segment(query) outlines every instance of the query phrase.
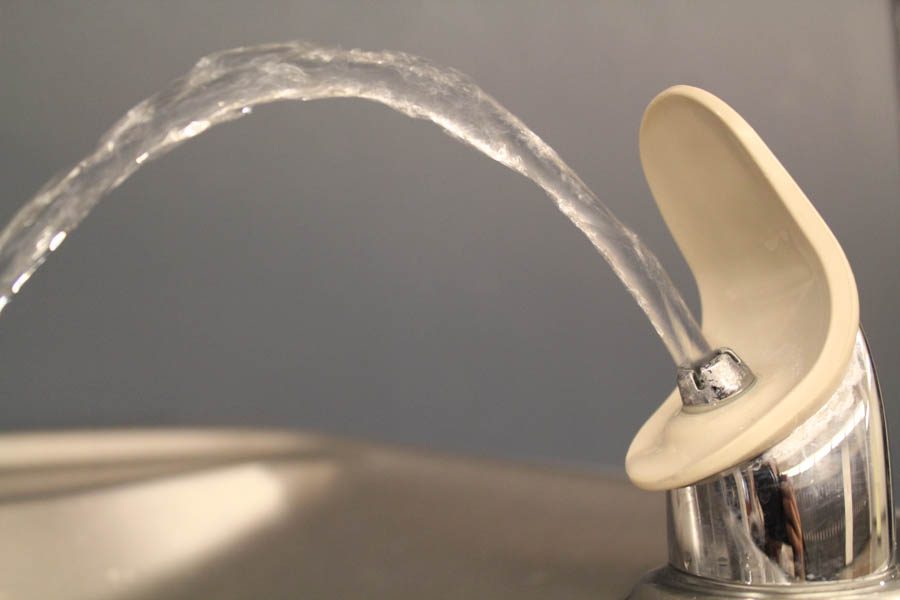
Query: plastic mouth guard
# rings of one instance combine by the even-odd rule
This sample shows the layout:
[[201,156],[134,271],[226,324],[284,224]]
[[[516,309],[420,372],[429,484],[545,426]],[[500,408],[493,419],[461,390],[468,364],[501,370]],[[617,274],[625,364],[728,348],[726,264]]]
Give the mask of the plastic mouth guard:
[[732,108],[710,93],[688,86],[675,86],[658,95],[647,108],[640,130],[640,157],[653,196],[698,285],[702,308],[702,329],[712,345],[730,347],[751,367],[758,380],[732,402],[701,412],[684,410],[679,392],[675,390],[643,426],[631,444],[626,460],[627,474],[637,486],[654,491],[693,484],[758,455],[787,436],[827,401],[837,388],[850,360],[860,320],[857,291],[851,268],[839,244],[814,207],[758,135]]

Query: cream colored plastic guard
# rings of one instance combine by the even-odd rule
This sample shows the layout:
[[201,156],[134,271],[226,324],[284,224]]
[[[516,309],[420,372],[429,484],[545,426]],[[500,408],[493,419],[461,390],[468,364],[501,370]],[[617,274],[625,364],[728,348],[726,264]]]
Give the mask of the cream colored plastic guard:
[[747,362],[758,378],[755,385],[731,403],[701,413],[685,413],[676,389],[636,435],[625,460],[629,476],[638,487],[654,490],[671,489],[700,481],[761,453],[783,438],[827,401],[838,385],[849,362],[859,324],[857,290],[850,266],[836,239],[800,189],[756,133],[733,109],[711,94],[693,87],[677,86],[662,92],[647,108],[640,131],[641,158],[649,185],[664,219],[696,278],[701,300],[704,331],[713,347],[730,346]]

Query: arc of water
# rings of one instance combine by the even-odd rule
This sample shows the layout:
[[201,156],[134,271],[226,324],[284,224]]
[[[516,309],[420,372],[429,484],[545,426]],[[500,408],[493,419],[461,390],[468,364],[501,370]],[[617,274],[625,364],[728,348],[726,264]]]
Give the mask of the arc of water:
[[34,272],[105,195],[124,181],[144,163],[163,154],[214,125],[247,115],[253,106],[281,100],[353,97],[377,101],[413,118],[431,120],[457,139],[537,183],[555,202],[561,211],[585,234],[618,275],[652,323],[677,365],[688,364],[710,350],[694,317],[656,257],[629,228],[625,227],[548,145],[470,79],[459,72],[404,53],[345,50],[300,42],[233,49],[203,57],[189,73],[133,108],[101,138],[95,151],[72,168],[49,181],[14,217],[0,234],[0,310],[19,292]]

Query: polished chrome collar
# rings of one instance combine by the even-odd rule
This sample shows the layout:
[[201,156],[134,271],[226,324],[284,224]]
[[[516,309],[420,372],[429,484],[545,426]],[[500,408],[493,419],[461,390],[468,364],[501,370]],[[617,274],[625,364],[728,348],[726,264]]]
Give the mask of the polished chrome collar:
[[709,579],[756,585],[786,585],[866,579],[888,571],[894,564],[894,529],[889,466],[882,406],[875,375],[864,338],[860,332],[847,373],[831,399],[807,421],[799,425],[790,436],[761,455],[705,481],[668,492],[670,564],[678,570]]
[[760,455],[704,481],[667,492],[669,566],[650,575],[635,588],[632,599],[674,600],[678,599],[792,597],[836,600],[865,597],[900,599],[900,580],[895,555],[895,529],[888,447],[881,398],[865,339],[860,331],[855,344],[853,356],[841,383],[827,403],[805,422],[799,424],[789,436]]

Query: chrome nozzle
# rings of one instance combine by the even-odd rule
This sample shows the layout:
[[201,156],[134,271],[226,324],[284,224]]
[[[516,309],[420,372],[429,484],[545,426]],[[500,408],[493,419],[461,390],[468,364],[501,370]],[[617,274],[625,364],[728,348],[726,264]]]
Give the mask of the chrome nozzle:
[[691,411],[699,411],[714,408],[735,399],[755,383],[756,378],[752,371],[732,349],[722,347],[715,350],[692,365],[679,368],[677,372],[676,381],[685,409]]

